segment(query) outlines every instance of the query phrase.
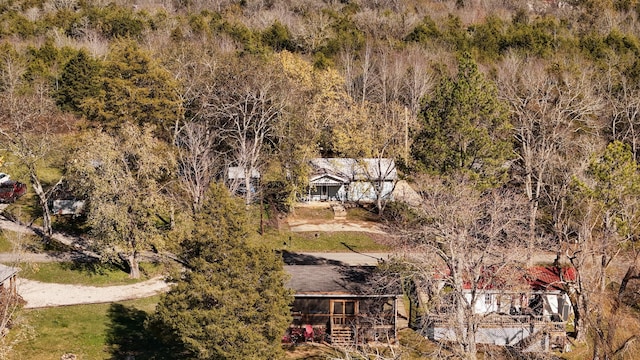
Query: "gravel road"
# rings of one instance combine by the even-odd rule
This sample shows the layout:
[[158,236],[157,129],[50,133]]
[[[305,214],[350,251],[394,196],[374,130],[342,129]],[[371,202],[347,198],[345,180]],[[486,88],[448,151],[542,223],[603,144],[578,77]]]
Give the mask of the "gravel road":
[[25,308],[39,308],[83,304],[106,303],[149,297],[168,290],[170,285],[165,282],[159,277],[142,282],[130,285],[99,287],[49,283],[45,283],[36,281],[19,278],[17,284],[18,292],[26,302]]
[[[47,283],[19,278],[17,286],[19,294],[27,301],[26,308],[36,308],[96,303],[106,303],[148,297],[168,290],[170,286],[159,277],[150,280],[130,285],[100,287]],[[290,257],[306,261],[330,263],[337,262],[348,265],[376,265],[380,262],[388,260],[394,254],[388,253],[368,253],[347,252],[343,253],[306,253],[294,254]],[[67,236],[63,234],[54,234],[56,239],[75,247],[79,252],[75,254],[65,253],[57,255],[20,253],[22,254],[0,253],[0,263],[11,265],[19,261],[43,262],[58,261],[70,261],[77,257],[93,257],[97,255],[89,251],[83,250],[83,240]],[[384,233],[381,229],[370,223],[341,220],[325,221],[293,221],[288,224],[292,231],[360,231],[378,233]],[[0,229],[21,233],[37,233],[41,229],[13,222],[0,216]],[[546,259],[551,255],[545,254]]]

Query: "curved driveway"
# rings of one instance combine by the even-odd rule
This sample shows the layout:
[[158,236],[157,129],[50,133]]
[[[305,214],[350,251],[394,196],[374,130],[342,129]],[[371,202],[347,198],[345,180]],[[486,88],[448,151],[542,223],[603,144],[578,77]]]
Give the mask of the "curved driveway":
[[101,287],[64,284],[46,283],[19,278],[17,284],[18,292],[26,302],[25,308],[39,308],[82,304],[107,303],[140,298],[149,297],[168,290],[170,285],[165,282],[159,277],[138,283],[129,285],[111,286]]

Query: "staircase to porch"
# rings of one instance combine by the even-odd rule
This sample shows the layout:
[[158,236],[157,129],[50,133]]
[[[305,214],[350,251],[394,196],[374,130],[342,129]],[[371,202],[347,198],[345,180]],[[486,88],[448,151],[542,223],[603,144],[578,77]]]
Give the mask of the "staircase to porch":
[[332,204],[331,207],[334,213],[334,220],[345,220],[347,216],[347,214],[346,210],[344,206],[340,204]]
[[534,325],[533,333],[529,336],[525,338],[513,347],[522,352],[548,352],[552,349],[558,349],[563,350],[566,343],[566,339],[565,324],[562,322],[557,322],[553,323],[539,323]]
[[350,346],[354,344],[354,340],[352,329],[348,327],[335,327],[331,329],[331,344],[339,346]]

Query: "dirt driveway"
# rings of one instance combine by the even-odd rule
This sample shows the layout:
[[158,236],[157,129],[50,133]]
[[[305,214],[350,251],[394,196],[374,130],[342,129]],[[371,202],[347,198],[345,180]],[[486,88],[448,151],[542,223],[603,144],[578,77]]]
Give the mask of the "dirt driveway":
[[376,224],[371,222],[359,221],[337,220],[320,220],[298,219],[289,219],[288,221],[289,227],[292,232],[364,232],[382,234],[387,234]]
[[149,297],[168,290],[170,286],[160,277],[138,283],[129,285],[100,287],[50,283],[46,283],[19,278],[17,284],[18,292],[26,302],[25,308],[39,308],[83,304],[107,303],[140,298]]

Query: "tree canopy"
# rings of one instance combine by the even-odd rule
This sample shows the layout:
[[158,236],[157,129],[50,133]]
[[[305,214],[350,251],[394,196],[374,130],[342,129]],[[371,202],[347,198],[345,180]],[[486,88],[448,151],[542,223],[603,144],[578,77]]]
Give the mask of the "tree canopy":
[[56,99],[56,103],[61,110],[72,112],[78,114],[83,114],[84,101],[91,99],[99,94],[100,86],[99,80],[100,68],[100,63],[94,59],[84,50],[80,50],[77,54],[66,63],[62,71],[57,89],[54,94]]
[[132,124],[125,124],[119,130],[112,134],[95,129],[76,151],[67,166],[75,184],[75,188],[87,195],[89,203],[87,222],[96,240],[95,248],[106,260],[124,261],[128,265],[131,278],[139,278],[139,259],[142,251],[150,250],[152,246],[161,247],[160,228],[166,225],[169,213],[162,187],[176,167],[174,159],[164,143],[153,136],[153,128],[149,126],[142,127]]
[[413,153],[419,165],[427,170],[443,174],[451,174],[457,171],[465,171],[479,175],[485,181],[490,183],[499,181],[506,173],[505,161],[511,156],[511,127],[505,106],[497,97],[496,87],[479,72],[476,64],[467,52],[459,58],[458,72],[455,77],[444,76],[436,88],[433,96],[426,98],[420,113],[423,128],[417,135],[413,144]]
[[120,40],[113,44],[100,72],[99,79],[100,91],[92,97],[86,98],[83,104],[87,117],[102,126],[114,128],[123,123],[130,123],[139,125],[150,124],[155,126],[166,135],[171,135],[177,125],[182,119],[183,113],[178,90],[178,85],[171,76],[151,55],[139,48],[138,44],[129,40]]
[[286,279],[281,260],[269,249],[252,247],[246,242],[247,230],[245,211],[241,203],[231,197],[223,186],[214,183],[201,210],[195,217],[192,231],[181,241],[182,255],[188,269],[178,277],[174,286],[162,299],[157,308],[155,319],[163,328],[165,339],[176,339],[181,358],[196,359],[274,359],[282,357],[281,338],[290,322],[290,317],[288,305],[291,300],[290,292],[283,287]]

